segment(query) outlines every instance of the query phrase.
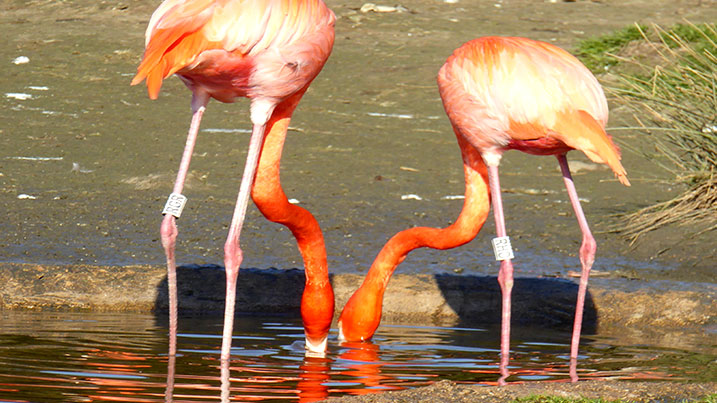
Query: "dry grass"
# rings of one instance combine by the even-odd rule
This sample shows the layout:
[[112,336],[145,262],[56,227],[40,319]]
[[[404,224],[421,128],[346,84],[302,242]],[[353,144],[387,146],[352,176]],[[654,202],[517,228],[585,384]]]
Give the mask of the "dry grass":
[[[715,24],[694,25],[689,23],[667,30],[655,25],[648,31],[640,27],[641,39],[632,48],[647,48],[649,55],[635,53],[616,57],[624,67],[618,77],[618,84],[610,90],[618,99],[631,108],[638,128],[648,136],[655,149],[644,150],[643,154],[674,174],[677,180],[685,184],[687,189],[685,193],[673,199],[646,208],[628,215],[627,220],[620,230],[634,241],[647,232],[669,224],[689,225],[700,224],[695,231],[700,233],[717,229],[717,32]],[[665,158],[654,159],[655,151]]]
[[675,198],[640,210],[626,216],[627,221],[622,228],[622,232],[634,243],[641,235],[665,225],[673,224],[684,225],[692,225],[697,229],[693,236],[717,229],[717,223],[715,207],[717,206],[717,177],[713,175],[707,180],[702,181],[695,187]]

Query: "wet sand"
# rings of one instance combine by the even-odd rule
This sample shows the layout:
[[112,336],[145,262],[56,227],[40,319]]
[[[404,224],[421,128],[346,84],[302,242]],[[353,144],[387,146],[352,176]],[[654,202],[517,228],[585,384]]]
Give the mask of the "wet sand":
[[625,402],[675,402],[694,401],[716,393],[717,383],[686,384],[658,382],[632,382],[586,381],[575,384],[569,383],[551,383],[535,382],[509,385],[504,387],[484,387],[473,385],[463,385],[446,381],[442,381],[428,387],[396,392],[390,392],[354,397],[345,397],[328,400],[332,402],[355,403],[400,403],[407,402],[494,403],[513,402],[515,399],[538,395],[545,395],[576,399],[584,398],[599,399],[610,402],[619,400]]
[[[143,31],[156,2],[144,0],[119,3],[106,1],[42,2],[6,1],[0,18],[9,39],[0,48],[7,57],[0,86],[4,116],[0,130],[0,206],[9,213],[0,225],[1,261],[48,264],[90,264],[116,266],[164,263],[158,239],[159,213],[173,182],[189,119],[189,93],[177,79],[167,80],[159,100],[150,102],[143,88],[127,86],[143,50]],[[396,232],[412,226],[446,226],[456,218],[463,201],[449,198],[463,193],[460,156],[436,91],[435,74],[445,59],[462,42],[485,34],[522,35],[553,42],[570,49],[578,40],[621,28],[634,22],[671,24],[688,18],[695,22],[715,20],[717,12],[713,2],[587,1],[553,3],[525,1],[443,3],[421,0],[402,3],[408,13],[361,13],[353,2],[329,1],[338,16],[335,51],[294,115],[282,162],[282,182],[288,195],[315,214],[325,232],[331,273],[363,273],[385,241]],[[619,215],[674,196],[681,188],[671,183],[675,179],[630,150],[645,145],[640,133],[616,129],[614,136],[625,152],[623,160],[633,186],[627,189],[616,182],[609,171],[588,162],[575,172],[576,183],[599,244],[595,271],[618,271],[638,278],[712,282],[715,264],[714,231],[691,239],[686,228],[672,227],[650,234],[634,247],[608,230],[619,221]],[[187,186],[188,205],[179,227],[178,259],[185,264],[218,264],[238,185],[250,129],[245,101],[227,105],[212,101],[206,115]],[[507,153],[501,167],[509,232],[517,253],[517,275],[564,275],[578,267],[579,231],[572,215],[555,160],[516,153]],[[473,243],[449,252],[421,250],[414,252],[398,270],[405,273],[462,272],[468,274],[496,274],[488,240],[494,232],[491,219]],[[264,219],[252,205],[242,239],[246,267],[301,267],[301,259],[287,230]],[[626,124],[622,109],[613,104],[611,129]],[[12,64],[19,55],[29,57],[29,64]],[[569,159],[585,163],[585,156],[572,152]],[[8,93],[28,94],[29,99],[9,98]],[[423,200],[401,197],[416,194]]]

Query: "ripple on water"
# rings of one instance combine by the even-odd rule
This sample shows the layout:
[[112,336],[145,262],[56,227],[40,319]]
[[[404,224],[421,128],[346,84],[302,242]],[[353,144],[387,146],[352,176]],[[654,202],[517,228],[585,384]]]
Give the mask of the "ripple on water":
[[[238,399],[312,401],[332,396],[351,395],[418,387],[444,379],[477,384],[494,384],[498,378],[498,328],[480,328],[382,325],[371,343],[338,343],[334,331],[329,341],[329,352],[326,357],[305,357],[302,347],[303,334],[297,321],[255,317],[237,319],[230,371],[230,395]],[[167,329],[164,319],[142,314],[2,312],[3,325],[0,334],[0,401],[73,401],[129,399],[142,402],[163,401],[168,378]],[[579,374],[583,379],[698,380],[715,360],[714,348],[708,342],[693,349],[680,349],[620,342],[617,338],[586,336],[581,351]],[[219,355],[221,318],[181,318],[178,339],[178,354],[174,362],[173,393],[187,402],[218,398],[221,388]],[[513,331],[510,381],[568,380],[568,333],[518,328]]]

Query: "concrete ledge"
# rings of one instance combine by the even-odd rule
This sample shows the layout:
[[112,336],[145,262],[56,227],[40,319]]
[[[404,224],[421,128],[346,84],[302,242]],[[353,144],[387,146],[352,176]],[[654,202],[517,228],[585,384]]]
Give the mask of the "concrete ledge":
[[[127,311],[149,312],[167,310],[166,268],[154,266],[102,267],[81,265],[59,266],[0,263],[0,309]],[[600,329],[635,327],[674,329],[715,326],[717,287],[711,284],[697,284],[686,287],[681,283],[655,285],[637,280],[597,279],[591,283],[586,304],[585,333],[593,333]],[[489,276],[396,274],[391,280],[384,302],[384,321],[408,323],[464,325],[499,323],[500,291],[495,277]],[[568,328],[572,322],[577,284],[571,280],[548,278],[517,278],[513,291],[513,324]],[[300,298],[303,289],[304,275],[302,270],[256,269],[242,269],[239,278],[237,312],[247,314],[279,314],[298,315]],[[177,269],[181,313],[222,314],[224,307],[225,274],[223,268],[216,266],[185,266]],[[361,283],[363,274],[333,274],[331,280],[335,290],[337,311],[341,309],[351,294]]]

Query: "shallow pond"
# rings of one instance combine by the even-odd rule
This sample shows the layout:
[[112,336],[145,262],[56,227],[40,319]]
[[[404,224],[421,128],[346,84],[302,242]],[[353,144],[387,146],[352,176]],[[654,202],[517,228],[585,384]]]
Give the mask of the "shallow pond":
[[[219,353],[222,318],[180,318],[177,354],[173,378],[169,369],[167,325],[163,317],[141,314],[3,312],[0,334],[0,401],[23,402],[45,402],[126,401],[141,402],[176,401],[191,402],[220,400],[222,388]],[[418,387],[444,379],[462,382],[494,385],[498,379],[498,329],[381,325],[372,343],[337,343],[335,330],[330,336],[328,354],[324,358],[304,357],[302,328],[298,322],[282,317],[241,317],[236,321],[228,389],[231,401],[314,401],[329,397]],[[644,345],[622,345],[619,340],[602,337],[584,337],[577,373],[583,379],[668,380],[713,380],[715,355],[713,346],[708,342],[678,349]],[[568,381],[568,333],[516,327],[513,336],[509,382]]]

